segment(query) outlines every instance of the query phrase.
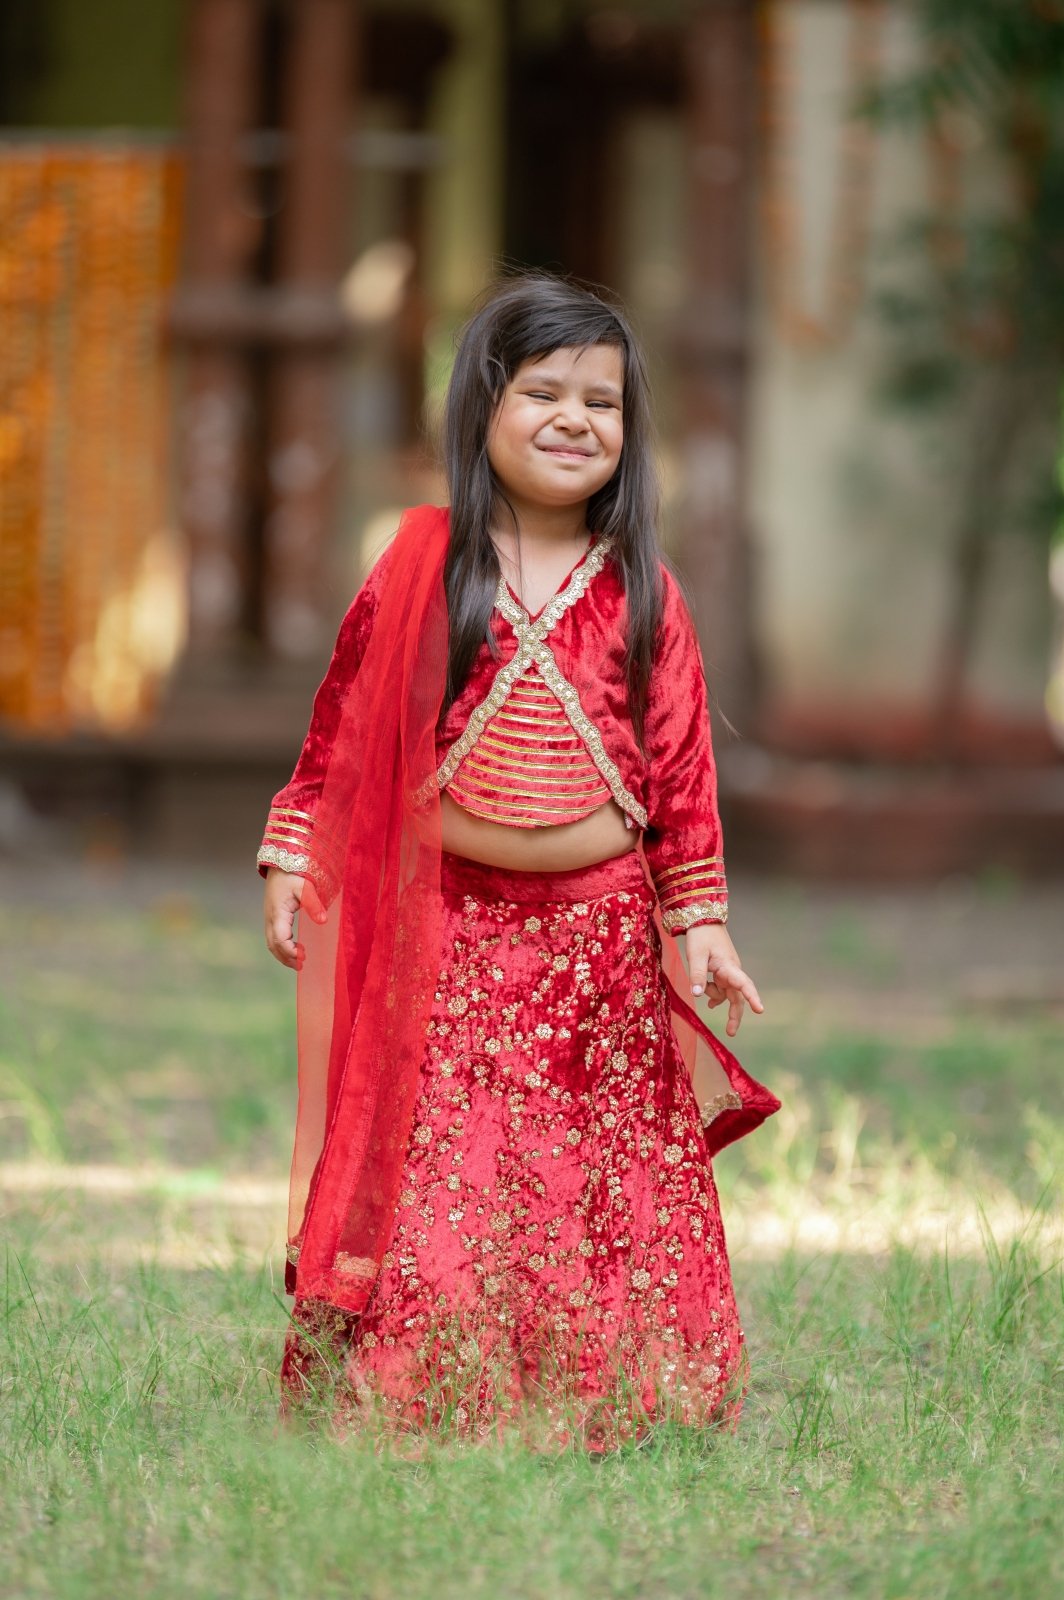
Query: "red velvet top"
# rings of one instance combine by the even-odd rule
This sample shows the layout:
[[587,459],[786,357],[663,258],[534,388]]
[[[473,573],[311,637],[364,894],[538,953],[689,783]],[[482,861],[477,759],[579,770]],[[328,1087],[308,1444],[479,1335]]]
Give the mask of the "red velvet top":
[[[437,726],[437,784],[470,810],[518,826],[537,826],[582,816],[612,796],[631,824],[644,830],[643,844],[668,930],[678,933],[695,924],[727,919],[727,899],[703,664],[695,630],[674,577],[663,567],[664,613],[644,724],[645,756],[637,743],[628,711],[624,666],[624,592],[608,539],[597,539],[555,596],[532,618],[500,580],[492,622],[497,655],[482,645],[464,688]],[[315,811],[343,705],[369,638],[389,558],[385,551],[344,618],[329,669],[315,699],[311,725],[292,779],[275,798],[257,862],[303,873],[336,873],[329,840],[315,837]]]

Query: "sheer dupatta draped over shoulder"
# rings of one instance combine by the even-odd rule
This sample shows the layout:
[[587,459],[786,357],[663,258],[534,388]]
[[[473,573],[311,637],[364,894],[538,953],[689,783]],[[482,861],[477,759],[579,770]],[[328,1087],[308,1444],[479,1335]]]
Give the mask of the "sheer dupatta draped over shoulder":
[[290,1201],[287,1288],[301,1299],[320,1299],[355,1314],[364,1309],[387,1245],[408,1138],[425,1034],[439,970],[442,917],[439,791],[435,783],[435,731],[446,679],[448,633],[443,578],[449,523],[447,510],[424,505],[405,513],[397,533],[372,630],[333,743],[316,818],[317,836],[327,842],[331,871],[326,881],[306,879],[299,936],[306,952],[297,988],[299,1091]]

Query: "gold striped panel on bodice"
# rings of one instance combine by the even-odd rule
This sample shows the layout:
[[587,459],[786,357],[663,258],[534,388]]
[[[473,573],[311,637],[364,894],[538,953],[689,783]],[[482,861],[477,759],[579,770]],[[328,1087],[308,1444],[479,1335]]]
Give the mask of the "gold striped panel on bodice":
[[471,813],[509,826],[528,827],[563,824],[586,816],[610,799],[612,793],[557,699],[532,667],[515,684],[507,700],[490,721],[448,785],[453,799]]
[[[467,809],[513,826],[544,826],[580,819],[611,798],[638,828],[648,827],[647,811],[625,785],[617,765],[606,750],[601,733],[583,709],[578,692],[561,671],[546,640],[565,612],[579,601],[608,558],[612,541],[605,536],[596,540],[562,589],[532,619],[500,577],[494,605],[513,630],[517,651],[497,672],[487,695],[470,712],[466,725],[445,754],[436,772],[435,784]],[[424,788],[414,798],[424,804]]]

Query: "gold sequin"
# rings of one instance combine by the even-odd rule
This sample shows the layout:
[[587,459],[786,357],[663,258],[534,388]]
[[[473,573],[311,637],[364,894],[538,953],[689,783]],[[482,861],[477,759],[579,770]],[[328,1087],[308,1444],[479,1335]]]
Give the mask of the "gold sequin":
[[336,1252],[333,1263],[334,1268],[337,1272],[371,1281],[377,1278],[378,1266],[375,1259],[356,1256],[346,1252]]
[[725,1091],[713,1097],[702,1105],[700,1114],[703,1127],[707,1127],[722,1111],[729,1109],[741,1109],[742,1101],[739,1095],[734,1091]]
[[273,805],[270,810],[264,835],[256,860],[258,867],[275,866],[284,871],[310,877],[326,899],[331,899],[336,890],[338,879],[337,862],[340,854],[329,830],[322,827],[310,812],[284,805]]
[[309,875],[311,868],[311,859],[308,853],[301,852],[297,853],[274,845],[263,845],[258,851],[256,859],[257,865],[276,865],[283,871],[295,874]]
[[[532,1349],[530,1376],[538,1394],[554,1395],[558,1372],[539,1360],[540,1337],[582,1384],[601,1358],[622,1357],[626,1393],[640,1393],[647,1360],[654,1362],[657,1394],[676,1393],[680,1415],[694,1421],[712,1415],[721,1398],[720,1374],[735,1372],[740,1347],[714,1191],[688,1080],[673,1075],[679,1057],[661,1050],[668,1033],[668,1000],[650,930],[654,901],[649,884],[634,891],[569,905],[535,906],[536,929],[527,929],[529,905],[482,905],[471,894],[457,899],[426,1042],[425,1066],[392,1239],[375,1292],[344,1357],[352,1391],[402,1420],[418,1423],[425,1396],[437,1396],[471,1433],[489,1425],[495,1356]],[[622,970],[603,991],[597,957],[609,940],[616,950],[626,931]],[[522,941],[520,979],[503,956],[513,929]],[[391,1372],[413,1379],[413,1402],[388,1390]],[[448,1006],[457,995],[468,1003],[460,1018]]]
[[663,911],[662,916],[663,924],[668,931],[685,931],[697,923],[711,922],[716,923],[726,923],[728,919],[728,906],[726,902],[715,900],[706,902],[698,902],[684,907]]

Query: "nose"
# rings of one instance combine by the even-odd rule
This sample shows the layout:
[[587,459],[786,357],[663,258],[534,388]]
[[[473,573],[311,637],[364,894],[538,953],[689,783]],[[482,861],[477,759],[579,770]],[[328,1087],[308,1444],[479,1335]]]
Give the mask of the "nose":
[[576,396],[559,398],[554,420],[557,426],[571,433],[580,433],[587,430],[588,425],[587,418],[582,404]]

